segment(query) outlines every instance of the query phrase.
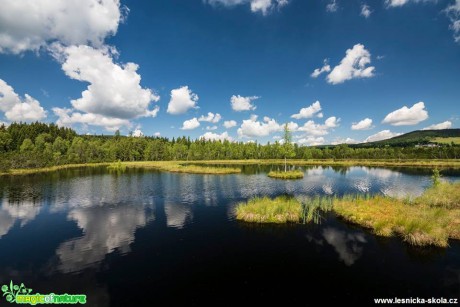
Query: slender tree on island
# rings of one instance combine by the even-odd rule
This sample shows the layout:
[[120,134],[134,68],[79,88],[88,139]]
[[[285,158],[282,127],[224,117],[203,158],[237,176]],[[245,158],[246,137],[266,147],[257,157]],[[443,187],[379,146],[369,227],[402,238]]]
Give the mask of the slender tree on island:
[[291,158],[295,156],[295,152],[294,147],[292,143],[292,135],[287,123],[284,126],[283,140],[282,151],[284,156],[285,164],[285,172],[287,172],[287,158]]

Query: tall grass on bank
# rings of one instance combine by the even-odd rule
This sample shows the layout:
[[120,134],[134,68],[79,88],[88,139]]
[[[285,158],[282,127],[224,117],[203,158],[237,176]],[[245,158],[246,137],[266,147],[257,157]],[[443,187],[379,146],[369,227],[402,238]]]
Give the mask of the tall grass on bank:
[[181,173],[204,174],[230,174],[241,173],[241,168],[233,167],[219,167],[213,166],[197,165],[185,162],[165,161],[153,161],[149,162],[135,162],[127,163],[127,167],[138,168],[152,168],[164,171]]
[[251,199],[245,203],[238,204],[236,208],[236,218],[247,222],[266,223],[286,223],[291,222],[298,223],[301,215],[302,207],[299,201],[293,197],[285,196],[280,196],[273,199],[266,197],[256,197]]
[[291,171],[285,171],[287,172],[281,171],[271,171],[268,173],[268,177],[279,179],[300,179],[304,177],[304,173],[302,171],[298,170],[293,170]]
[[324,197],[302,198],[296,199],[292,197],[283,196],[272,199],[266,197],[250,199],[247,203],[240,203],[237,207],[237,219],[249,222],[266,223],[283,223],[288,222],[307,223],[311,222],[320,223],[323,218],[322,214],[331,210],[345,220],[370,229],[377,235],[384,236],[399,236],[411,245],[448,247],[448,239],[460,239],[460,183],[452,183],[442,182],[426,190],[421,196],[409,201],[394,198],[380,195],[348,195],[341,197]]
[[116,162],[112,163],[106,167],[110,171],[112,171],[120,173],[125,171],[126,169],[126,165],[119,160]]

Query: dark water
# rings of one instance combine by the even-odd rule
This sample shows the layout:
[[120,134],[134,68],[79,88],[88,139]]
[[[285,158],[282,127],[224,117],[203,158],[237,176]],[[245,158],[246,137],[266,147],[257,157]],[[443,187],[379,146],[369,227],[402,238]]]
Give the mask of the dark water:
[[[458,298],[460,294],[460,241],[451,241],[448,249],[410,247],[399,239],[377,237],[363,229],[340,221],[331,214],[321,225],[256,225],[239,222],[234,219],[233,210],[237,203],[258,195],[323,195],[351,193],[381,193],[394,196],[419,195],[430,183],[430,169],[344,168],[304,168],[306,175],[303,180],[283,181],[268,178],[265,172],[273,167],[245,166],[243,174],[222,176],[162,173],[153,171],[131,170],[119,175],[107,173],[104,169],[79,169],[39,175],[0,178],[0,283],[22,283],[40,293],[58,293],[87,294],[89,306],[149,306],[206,305],[225,306],[250,302],[259,305],[267,302],[296,303],[307,305],[353,302],[369,305],[378,297],[433,297]],[[442,172],[446,180],[460,180],[460,171],[449,170]]]

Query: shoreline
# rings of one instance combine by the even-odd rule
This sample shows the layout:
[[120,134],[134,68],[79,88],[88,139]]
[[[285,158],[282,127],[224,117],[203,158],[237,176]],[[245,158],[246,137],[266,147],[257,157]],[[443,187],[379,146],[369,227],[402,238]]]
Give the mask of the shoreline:
[[[460,159],[438,160],[345,160],[340,160],[327,159],[323,160],[288,160],[288,166],[350,166],[391,167],[425,167],[430,168],[434,167],[445,168],[460,168]],[[206,166],[203,168],[212,168],[215,170],[221,167],[212,167],[220,165],[234,166],[243,165],[266,165],[275,164],[284,165],[284,159],[278,159],[258,160],[250,159],[248,160],[208,160],[186,161],[147,161],[121,162],[128,168],[154,168],[164,171],[190,173],[207,174],[206,169],[201,169],[203,172],[188,170],[185,168],[178,170],[177,166],[191,165]],[[68,164],[40,168],[20,169],[12,169],[7,172],[0,173],[0,176],[13,175],[23,175],[50,172],[66,169],[85,167],[95,167],[108,166],[112,162],[100,162],[96,163]],[[209,174],[223,174],[218,172],[211,172]],[[232,173],[239,173],[234,170]]]

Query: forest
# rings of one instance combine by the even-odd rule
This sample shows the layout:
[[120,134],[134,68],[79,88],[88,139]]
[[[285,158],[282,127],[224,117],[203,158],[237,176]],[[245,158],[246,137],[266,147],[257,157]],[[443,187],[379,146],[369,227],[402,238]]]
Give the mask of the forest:
[[[74,163],[83,163],[125,161],[209,160],[280,159],[284,158],[283,144],[277,142],[271,143],[216,141],[201,139],[192,140],[186,137],[182,137],[170,139],[162,137],[143,137],[121,136],[118,130],[114,135],[78,135],[72,128],[59,127],[55,124],[37,123],[12,123],[8,126],[0,125],[0,171],[22,168],[35,168]],[[299,159],[443,159],[460,159],[460,146],[453,144],[442,144],[434,146],[398,146],[384,145],[373,147],[351,147],[345,144],[333,146],[311,147],[298,145],[293,143],[293,154],[288,158]]]

